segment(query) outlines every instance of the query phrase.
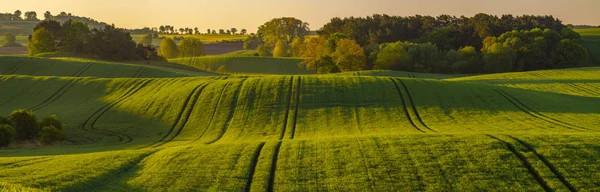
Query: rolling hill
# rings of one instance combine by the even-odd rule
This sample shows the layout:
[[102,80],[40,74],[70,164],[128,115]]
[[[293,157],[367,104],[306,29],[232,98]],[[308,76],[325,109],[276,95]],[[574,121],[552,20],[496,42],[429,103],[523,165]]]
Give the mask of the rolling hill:
[[[69,142],[60,146],[0,149],[0,190],[110,191],[434,191],[483,191],[488,190],[511,191],[600,191],[600,175],[594,171],[600,161],[598,149],[600,125],[600,68],[596,67],[458,77],[454,76],[384,71],[374,71],[328,75],[216,76],[207,73],[203,76],[146,66],[70,59],[46,59],[19,57],[0,57],[0,114],[7,114],[14,109],[32,109],[39,118],[55,113],[65,124]],[[204,57],[170,60],[199,68],[214,69],[224,64],[230,72],[244,74],[299,74],[303,71],[288,71],[300,61],[254,57]]]

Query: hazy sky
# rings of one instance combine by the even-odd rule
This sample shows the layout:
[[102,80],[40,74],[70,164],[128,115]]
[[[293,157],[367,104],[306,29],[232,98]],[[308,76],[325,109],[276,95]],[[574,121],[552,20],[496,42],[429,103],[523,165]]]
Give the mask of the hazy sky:
[[471,16],[477,13],[486,13],[499,15],[508,13],[518,15],[524,14],[547,15],[554,15],[567,24],[585,24],[600,25],[600,0],[432,0],[15,0],[2,3],[0,12],[13,12],[18,9],[22,11],[36,11],[39,18],[43,18],[43,13],[48,10],[54,15],[62,11],[76,15],[90,17],[103,22],[113,23],[119,27],[131,28],[152,27],[163,25],[173,25],[177,28],[184,27],[198,27],[205,32],[207,28],[214,29],[245,28],[251,32],[256,31],[259,26],[272,18],[288,16],[295,17],[309,23],[311,29],[315,30],[320,28],[333,17],[364,16],[371,15],[376,13],[403,16],[419,14],[436,16],[442,14]]

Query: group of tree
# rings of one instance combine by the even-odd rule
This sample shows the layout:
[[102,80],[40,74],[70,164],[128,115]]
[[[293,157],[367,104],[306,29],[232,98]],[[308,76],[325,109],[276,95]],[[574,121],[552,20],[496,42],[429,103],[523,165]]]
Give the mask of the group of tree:
[[246,29],[241,29],[240,33],[238,33],[238,29],[236,28],[227,29],[227,30],[223,29],[219,29],[218,32],[215,30],[208,29],[207,28],[206,33],[202,33],[199,29],[198,27],[191,28],[185,27],[187,28],[183,28],[175,29],[175,27],[170,25],[161,25],[160,27],[156,28],[156,31],[153,30],[154,32],[162,34],[221,34],[238,35],[244,35],[248,34]]
[[33,112],[24,110],[16,110],[10,113],[8,118],[0,116],[0,147],[8,147],[11,143],[28,142],[39,142],[45,145],[50,145],[66,141],[67,137],[64,133],[63,127],[63,123],[54,115],[44,118],[39,122]]
[[484,14],[478,14],[471,18],[443,15],[436,18],[428,16],[405,17],[381,15],[364,18],[335,18],[318,32],[319,37],[305,37],[308,31],[308,24],[294,18],[277,18],[267,22],[259,28],[257,37],[262,43],[257,49],[258,56],[286,57],[290,56],[305,58],[301,66],[319,73],[372,69],[396,70],[445,73],[487,73],[569,67],[578,64],[587,59],[587,51],[582,45],[578,33],[563,25],[561,21],[550,16],[520,16],[504,15],[500,17]]
[[338,18],[334,18],[319,30],[318,34],[326,37],[332,34],[338,33],[342,33],[358,43],[363,47],[372,44],[378,44],[402,41],[421,42],[430,42],[444,50],[456,49],[467,46],[474,46],[477,50],[483,47],[482,41],[487,37],[494,36],[498,36],[504,33],[515,30],[530,30],[535,28],[548,29],[560,31],[565,27],[560,20],[550,16],[541,16],[525,15],[521,16],[503,15],[500,17],[481,13],[473,16],[473,17],[442,15],[436,17],[419,15],[404,17],[400,16],[378,15],[378,14],[364,18],[360,17]]
[[4,40],[4,44],[0,45],[0,47],[22,47],[22,45],[16,42],[16,36],[13,34],[9,33],[5,33],[3,38]]
[[158,52],[159,55],[167,59],[175,58],[180,57],[196,57],[205,55],[204,46],[200,39],[191,37],[185,37],[179,41],[179,46],[175,43],[174,39],[170,38],[164,38],[161,42]]
[[28,11],[24,13],[23,13],[19,10],[17,10],[13,13],[0,13],[0,21],[39,21],[39,19],[37,17],[37,13],[34,11]]
[[570,67],[587,59],[587,51],[581,44],[577,33],[568,28],[564,28],[560,33],[551,29],[543,29],[536,28],[531,30],[516,30],[504,33],[497,37],[489,36],[481,42],[483,46],[479,52],[472,46],[466,46],[455,50],[453,49],[447,51],[439,48],[431,43],[417,43],[405,42],[385,43],[373,48],[368,59],[374,62],[373,69],[394,70],[445,73],[490,73],[558,68]]
[[64,52],[78,54],[90,54],[100,59],[109,60],[160,60],[161,58],[157,56],[156,51],[151,46],[137,45],[130,35],[122,30],[117,28],[113,25],[108,25],[100,29],[96,28],[90,29],[87,24],[81,22],[69,20],[63,23],[52,20],[39,22],[35,27],[33,34],[29,36],[29,42],[27,46],[29,53],[33,56],[41,53],[54,52]]
[[[54,20],[61,22],[65,22],[69,20],[81,22],[87,24],[91,28],[102,28],[107,25],[106,23],[97,21],[91,18],[85,17],[76,16],[70,13],[62,12],[56,15],[52,15],[52,12],[46,11],[43,16],[45,21]],[[0,21],[39,21],[37,12],[33,11],[22,12],[19,10],[17,10],[13,13],[3,13],[5,14],[0,13]]]

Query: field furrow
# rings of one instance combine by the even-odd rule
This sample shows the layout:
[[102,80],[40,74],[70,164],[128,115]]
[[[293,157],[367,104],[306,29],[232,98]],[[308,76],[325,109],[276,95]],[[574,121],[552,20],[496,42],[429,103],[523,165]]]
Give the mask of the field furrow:
[[226,90],[230,84],[230,82],[227,82],[223,87],[220,92],[217,100],[212,111],[213,111],[209,121],[206,124],[204,129],[201,134],[198,135],[196,139],[195,139],[190,143],[194,143],[202,138],[210,128],[213,123],[213,121],[217,115],[217,112],[222,99],[225,96],[223,96]]
[[390,78],[391,80],[394,84],[397,90],[399,95],[402,102],[402,104],[404,108],[404,110],[406,117],[409,121],[412,126],[419,131],[425,133],[425,132],[418,127],[414,122],[413,119],[410,114],[406,104],[407,101],[404,98],[403,94],[398,85],[396,81],[392,78]]
[[397,79],[401,84],[406,93],[408,100],[411,106],[411,108],[418,121],[420,125],[427,129],[428,131],[435,132],[437,133],[438,132],[434,130],[427,126],[420,116],[418,111],[414,103],[414,101],[409,90],[407,86],[402,80],[398,79]]
[[70,81],[69,81],[59,89],[53,94],[45,100],[38,104],[32,107],[28,108],[28,110],[35,111],[48,105],[52,103],[62,96],[67,91],[76,84],[79,79],[74,79]]
[[254,175],[258,162],[262,150],[265,144],[266,143],[260,143],[255,152],[252,159],[248,169],[248,173],[247,180],[245,186],[244,191],[249,192],[252,186],[253,179]]
[[516,98],[505,91],[500,89],[496,89],[497,92],[503,95],[506,99],[511,100],[511,103],[515,104],[516,107],[517,102],[521,107],[518,108],[522,109],[525,113],[525,110],[527,111],[526,114],[527,113],[538,118],[555,125],[564,127],[565,128],[573,130],[582,131],[590,131],[590,129],[583,127],[571,124],[545,115],[532,109]]
[[[69,82],[63,86],[56,92],[46,100],[39,104],[30,108],[29,109],[29,110],[36,111],[54,102],[62,96],[80,80],[81,79],[74,79]],[[86,70],[90,68],[93,64],[92,65],[91,63],[86,66],[83,67],[72,76],[76,77],[80,77]]]
[[150,145],[148,146],[155,148],[163,145],[173,139],[176,136],[171,136],[172,134],[176,134],[178,125],[183,124],[179,122],[184,122],[188,121],[184,119],[189,119],[189,116],[193,108],[189,108],[197,101],[199,93],[202,93],[198,91],[200,90],[206,86],[205,84],[199,84],[192,90],[191,91],[186,98],[176,116],[175,120],[172,125],[166,133],[157,141]]
[[118,143],[124,144],[130,142],[134,139],[130,136],[113,131],[106,130],[96,129],[94,127],[99,118],[103,116],[106,112],[120,102],[129,97],[133,94],[141,89],[149,83],[150,83],[149,79],[144,81],[140,82],[134,87],[130,89],[124,94],[116,100],[114,102],[108,103],[101,108],[96,111],[89,117],[86,120],[81,127],[84,129],[105,134],[111,136],[118,137]]
[[299,112],[301,97],[302,84],[302,80],[301,77],[298,77],[297,80],[296,85],[297,83],[296,90],[295,101],[294,114],[291,125],[290,139],[294,139],[295,134],[297,125],[297,121]]
[[519,159],[528,170],[529,172],[535,179],[542,188],[546,191],[552,191],[554,190],[550,188],[546,182],[535,169],[523,154],[519,153],[516,149],[514,145],[510,144],[510,143],[491,135],[486,135],[491,138],[495,139],[505,144],[508,149],[517,157],[519,158]]
[[537,159],[541,160],[546,167],[553,173],[555,177],[559,179],[562,184],[570,191],[573,192],[577,191],[569,181],[567,181],[563,174],[550,162],[549,162],[547,158],[537,152],[533,146],[522,140],[512,136],[507,135],[507,137],[508,137],[516,141],[520,144],[525,147],[534,154],[537,158]]
[[281,133],[279,140],[281,140],[284,138],[288,125],[289,113],[291,109],[292,96],[294,80],[294,76],[290,77],[289,88],[288,87],[289,91],[287,97],[287,104],[284,117],[284,120]]
[[213,139],[205,143],[207,144],[211,144],[216,142],[220,140],[227,132],[228,131],[235,114],[237,104],[239,101],[240,95],[242,90],[244,86],[245,81],[242,81],[234,94],[236,96],[232,98],[232,101],[229,112],[227,116],[227,119],[220,130],[216,138]]

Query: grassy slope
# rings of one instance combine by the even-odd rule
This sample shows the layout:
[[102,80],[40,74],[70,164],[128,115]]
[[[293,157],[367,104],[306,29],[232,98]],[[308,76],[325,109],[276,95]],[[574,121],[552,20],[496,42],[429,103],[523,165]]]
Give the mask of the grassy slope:
[[136,77],[134,78],[147,77],[155,78],[172,77],[201,76],[213,76],[216,74],[208,73],[198,70],[191,70],[180,67],[175,67],[168,63],[134,64],[118,63],[75,58],[37,58],[17,56],[0,56],[0,74],[7,75],[21,75],[44,76],[97,77],[113,78],[120,77]]
[[[206,191],[263,191],[267,190],[288,191],[326,190],[332,191],[477,191],[494,189],[504,191],[539,190],[600,190],[600,176],[596,172],[599,156],[597,150],[600,113],[596,104],[600,102],[599,68],[587,68],[499,74],[453,78],[439,75],[405,79],[401,73],[379,72],[339,75],[303,76],[147,78],[105,78],[110,77],[130,77],[137,72],[125,65],[95,63],[82,77],[61,77],[0,75],[0,114],[6,114],[16,108],[36,108],[38,117],[56,114],[65,121],[71,144],[37,149],[0,149],[0,188],[37,188],[71,191],[101,190],[120,191],[145,191],[156,190],[179,191],[199,190]],[[23,74],[74,76],[87,62],[44,60],[48,65],[32,63],[23,66]],[[20,63],[33,62],[28,58],[14,58],[0,65],[0,71],[10,71]],[[421,74],[405,74],[410,77],[421,77]],[[50,172],[47,167],[58,167]]]
[[310,72],[297,66],[303,60],[298,58],[279,58],[265,57],[243,56],[235,56],[212,56],[198,57],[184,58],[170,59],[169,62],[182,64],[207,71],[217,71],[221,66],[226,65],[227,73],[231,74],[246,75],[277,74],[309,74]]

